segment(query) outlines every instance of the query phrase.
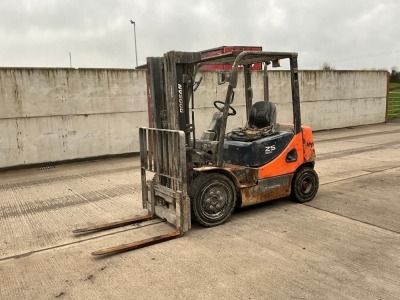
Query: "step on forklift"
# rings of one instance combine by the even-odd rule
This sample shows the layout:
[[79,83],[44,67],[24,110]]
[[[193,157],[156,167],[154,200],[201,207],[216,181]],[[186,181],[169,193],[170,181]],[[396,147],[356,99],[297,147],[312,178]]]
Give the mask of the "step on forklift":
[[[149,213],[140,217],[75,230],[74,234],[83,234],[132,224],[160,217],[174,226],[174,230],[166,234],[93,252],[92,255],[108,255],[152,245],[181,236],[190,229],[192,219],[206,227],[218,226],[228,220],[235,208],[240,208],[284,197],[289,197],[301,203],[311,201],[316,195],[319,185],[318,176],[314,169],[315,159],[315,151],[311,128],[301,124],[298,66],[297,53],[252,51],[238,51],[202,58],[200,52],[185,52],[171,51],[160,57],[147,57],[147,75],[149,128],[139,128],[141,171],[142,205]],[[227,84],[225,101],[216,100],[212,103],[216,109],[208,126],[200,136],[196,138],[195,93],[201,82],[200,72],[202,65],[230,65],[230,71],[216,73],[218,85]],[[293,124],[278,124],[276,105],[269,101],[268,76],[268,66],[277,67],[282,60],[290,60],[290,78],[293,118]],[[237,114],[233,105],[239,75],[244,76],[244,92],[247,122],[244,127],[235,128],[226,133],[228,118],[232,118]],[[253,101],[252,78],[252,65],[262,62],[263,68],[263,99]]]

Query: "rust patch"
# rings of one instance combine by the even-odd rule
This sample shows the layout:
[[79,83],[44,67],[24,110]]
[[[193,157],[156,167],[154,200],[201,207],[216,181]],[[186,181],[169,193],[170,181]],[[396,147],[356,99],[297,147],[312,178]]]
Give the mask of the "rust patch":
[[257,168],[252,168],[241,166],[234,165],[230,164],[226,164],[226,169],[233,173],[238,180],[241,185],[255,185],[258,179],[258,173],[259,169]]
[[248,187],[241,189],[242,197],[242,207],[264,202],[284,197],[290,195],[291,189],[291,181],[294,174],[285,175],[264,179],[258,181],[258,184],[252,187]]

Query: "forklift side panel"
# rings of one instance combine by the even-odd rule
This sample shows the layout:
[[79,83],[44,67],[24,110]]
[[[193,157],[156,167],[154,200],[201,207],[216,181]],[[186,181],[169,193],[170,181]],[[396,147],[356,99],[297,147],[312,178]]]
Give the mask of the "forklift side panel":
[[308,126],[304,126],[303,124],[302,128],[303,134],[304,161],[307,162],[314,161],[316,157],[315,151],[313,138],[312,135],[312,131],[310,127]]
[[[300,165],[302,165],[304,161],[303,156],[303,136],[301,131],[300,133],[296,134],[285,149],[273,160],[269,163],[259,168],[259,179],[263,179],[267,178],[291,173],[294,173]],[[294,148],[297,153],[297,160],[289,162],[287,160],[289,152],[293,150]]]
[[277,157],[287,146],[292,138],[293,134],[292,132],[279,132],[279,133],[250,142],[240,141],[226,140],[224,144],[224,160],[228,163],[242,166],[257,167],[263,166]]
[[261,180],[259,180],[257,185],[250,187],[241,189],[242,200],[241,203],[241,207],[252,205],[284,197],[290,195],[291,189],[291,183],[293,174],[289,174],[280,176],[268,178]]

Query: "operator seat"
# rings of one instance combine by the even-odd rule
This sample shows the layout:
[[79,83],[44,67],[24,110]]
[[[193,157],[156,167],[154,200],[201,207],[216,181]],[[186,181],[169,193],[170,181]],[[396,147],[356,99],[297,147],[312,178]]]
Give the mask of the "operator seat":
[[276,120],[277,113],[276,112],[276,107],[274,103],[263,101],[258,101],[253,104],[250,110],[249,116],[249,120],[244,128],[238,128],[234,129],[226,135],[228,140],[250,142],[262,139],[268,136],[276,135],[280,131],[277,127]]
[[250,111],[249,118],[248,126],[253,129],[261,129],[272,125],[274,129],[276,126],[276,117],[277,115],[276,110],[276,106],[274,103],[263,101],[258,101],[253,104]]

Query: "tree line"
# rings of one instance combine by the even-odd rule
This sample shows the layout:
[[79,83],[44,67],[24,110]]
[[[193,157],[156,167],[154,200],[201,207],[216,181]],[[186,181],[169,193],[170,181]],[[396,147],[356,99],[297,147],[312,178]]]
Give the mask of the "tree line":
[[390,82],[393,83],[400,83],[400,72],[399,72],[397,67],[392,67],[390,77]]

